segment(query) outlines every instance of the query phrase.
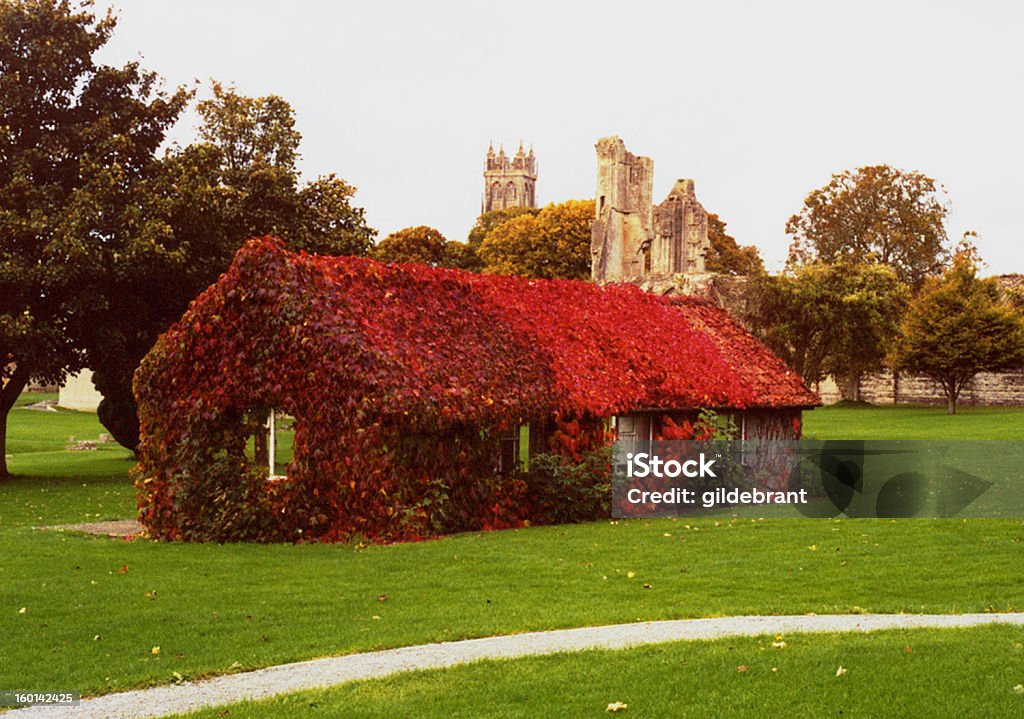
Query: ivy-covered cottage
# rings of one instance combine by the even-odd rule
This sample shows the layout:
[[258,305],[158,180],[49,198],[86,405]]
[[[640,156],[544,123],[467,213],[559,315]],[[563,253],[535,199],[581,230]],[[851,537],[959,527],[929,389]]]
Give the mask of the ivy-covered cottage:
[[[720,309],[697,300],[661,298],[632,286],[480,275],[415,265],[385,265],[366,259],[289,253],[275,238],[247,242],[230,268],[157,343],[135,377],[142,429],[139,480],[141,518],[154,536],[172,539],[262,540],[337,539],[357,534],[378,539],[405,538],[458,529],[509,525],[529,518],[530,498],[510,468],[531,453],[552,451],[574,458],[610,438],[612,423],[620,436],[657,437],[708,407],[731,416],[746,438],[799,438],[801,412],[819,402],[794,373]],[[271,409],[294,417],[294,458],[284,477],[268,482],[266,467],[251,460],[251,437],[260,434]]]

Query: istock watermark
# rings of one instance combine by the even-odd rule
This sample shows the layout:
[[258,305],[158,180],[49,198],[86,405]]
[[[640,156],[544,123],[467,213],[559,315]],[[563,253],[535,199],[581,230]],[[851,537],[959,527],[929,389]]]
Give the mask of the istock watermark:
[[613,516],[620,518],[736,512],[766,516],[847,517],[1024,517],[1024,442],[1008,441],[707,441],[619,442],[613,452]]
[[673,459],[663,461],[660,457],[646,453],[634,454],[630,452],[626,454],[627,462],[627,476],[641,478],[652,476],[675,478],[681,476],[692,478],[699,477],[716,477],[712,467],[716,460],[707,460],[703,452],[699,453],[699,458],[680,461]]

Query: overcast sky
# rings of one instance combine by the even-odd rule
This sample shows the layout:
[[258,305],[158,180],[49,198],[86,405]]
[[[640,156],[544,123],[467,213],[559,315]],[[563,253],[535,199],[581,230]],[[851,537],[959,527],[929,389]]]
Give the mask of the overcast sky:
[[[988,273],[1024,272],[1024,2],[1013,0],[798,2],[559,3],[555,2],[267,2],[215,0],[117,0],[119,25],[102,58],[115,64],[142,56],[144,66],[162,74],[170,85],[218,79],[249,95],[279,94],[293,105],[303,138],[301,168],[308,178],[333,171],[359,188],[356,200],[381,236],[406,226],[431,224],[451,239],[463,240],[480,209],[484,155],[490,140],[514,151],[520,140],[533,145],[539,162],[538,202],[594,197],[596,180],[595,140],[619,134],[630,151],[654,158],[656,203],[666,195],[676,177],[692,177],[703,206],[721,216],[741,244],[756,244],[772,268],[780,268],[789,242],[783,227],[810,190],[826,184],[832,173],[878,162],[924,172],[945,185],[951,205],[950,238],[975,229]],[[182,143],[194,139],[195,116],[187,116],[173,134]]]

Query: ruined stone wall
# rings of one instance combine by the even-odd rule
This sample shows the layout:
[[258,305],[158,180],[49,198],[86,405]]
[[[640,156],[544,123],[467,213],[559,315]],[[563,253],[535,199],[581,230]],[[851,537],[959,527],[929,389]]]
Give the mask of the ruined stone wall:
[[679,179],[663,202],[654,209],[655,236],[650,251],[650,274],[705,273],[705,257],[710,248],[707,213],[695,196],[695,182],[691,179]]
[[653,163],[650,158],[634,155],[627,151],[622,140],[616,136],[599,139],[596,145],[598,164],[597,193],[591,245],[592,263],[592,278],[596,281],[619,281],[641,276],[644,270],[644,253],[652,237],[653,215],[652,195],[653,177]]
[[710,248],[707,213],[696,198],[694,180],[678,179],[666,199],[655,208],[652,201],[653,163],[650,158],[632,155],[619,137],[605,137],[596,142],[598,166],[596,206],[591,238],[592,279],[599,282],[633,281],[643,278],[667,278],[682,274],[701,274],[705,272],[705,257]]

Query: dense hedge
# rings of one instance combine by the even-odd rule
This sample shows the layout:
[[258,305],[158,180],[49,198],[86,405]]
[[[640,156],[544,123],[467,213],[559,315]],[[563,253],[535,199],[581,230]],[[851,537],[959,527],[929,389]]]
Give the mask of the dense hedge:
[[[199,297],[145,358],[134,381],[142,429],[137,485],[141,519],[153,536],[168,539],[233,541],[336,540],[358,535],[374,540],[408,539],[461,529],[507,526],[533,520],[528,478],[494,475],[500,434],[526,422],[560,422],[551,449],[579,461],[601,433],[603,417],[643,407],[747,406],[753,394],[705,332],[690,327],[679,307],[632,287],[475,275],[414,265],[385,265],[362,258],[330,258],[287,253],[279,241],[267,237],[242,247],[229,271]],[[271,482],[246,456],[246,441],[257,432],[271,407],[295,417],[295,458],[284,479]]]

